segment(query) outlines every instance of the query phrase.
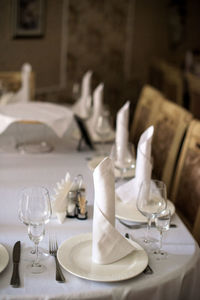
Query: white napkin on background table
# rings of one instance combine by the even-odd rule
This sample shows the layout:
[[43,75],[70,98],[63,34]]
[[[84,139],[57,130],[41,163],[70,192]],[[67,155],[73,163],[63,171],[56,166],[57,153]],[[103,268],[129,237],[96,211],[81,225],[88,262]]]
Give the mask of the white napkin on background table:
[[51,128],[60,138],[64,135],[65,131],[69,128],[73,119],[73,112],[69,109],[63,106],[50,103],[38,102],[29,102],[25,103],[18,103],[6,105],[0,107],[0,134],[6,130],[8,126],[15,122],[23,121],[38,122],[45,124]]
[[[93,93],[93,110],[92,115],[86,124],[91,137],[94,142],[99,142],[101,141],[101,137],[99,137],[95,130],[97,125],[97,122],[99,117],[104,111],[103,99],[104,95],[104,84],[102,83],[100,83],[96,88]],[[105,142],[113,141],[115,137],[115,133],[112,128],[111,126],[109,135],[105,138]]]
[[91,105],[91,87],[92,71],[87,71],[84,75],[82,80],[81,89],[81,93],[80,97],[77,101],[73,106],[72,109],[79,117],[86,118],[88,117],[88,106]]
[[153,135],[154,131],[154,127],[150,126],[141,136],[138,144],[137,151],[136,167],[135,174],[135,178],[132,179],[126,183],[120,186],[116,189],[116,193],[117,195],[122,201],[127,202],[132,202],[132,201],[136,202],[140,186],[143,180],[151,180],[152,167],[151,154],[151,148]]
[[109,264],[121,259],[133,251],[134,247],[115,229],[115,191],[114,172],[112,162],[110,158],[106,157],[96,168],[93,173],[95,196],[94,207],[93,224],[92,247],[92,259],[95,263],[100,264]]
[[125,155],[128,143],[129,135],[128,125],[129,123],[129,113],[130,101],[127,101],[123,106],[118,112],[117,115],[116,130],[116,134],[115,143],[118,150],[118,162],[123,161],[123,159]]

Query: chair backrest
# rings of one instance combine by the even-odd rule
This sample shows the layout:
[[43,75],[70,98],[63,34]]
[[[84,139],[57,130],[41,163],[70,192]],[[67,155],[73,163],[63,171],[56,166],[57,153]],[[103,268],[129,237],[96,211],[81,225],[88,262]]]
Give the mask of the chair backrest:
[[165,64],[163,60],[156,58],[155,58],[150,62],[149,71],[149,76],[148,81],[149,85],[150,85],[162,92],[163,92],[164,76],[164,71],[163,73],[164,65]]
[[177,166],[173,183],[173,186],[170,198],[173,200],[177,208],[177,210],[183,218],[186,224],[192,232],[194,236],[200,244],[200,120],[194,119],[190,124],[181,150]]
[[192,114],[180,106],[166,99],[165,99],[159,109],[155,117],[152,121],[152,125],[154,125],[154,134],[152,146],[152,154],[154,163],[153,170],[154,177],[158,179],[163,180],[166,184],[168,188],[168,192],[170,191],[171,183],[178,155],[180,150],[184,135],[187,129],[192,118]]
[[134,117],[130,131],[130,141],[134,143],[136,147],[142,133],[150,126],[154,125],[154,135],[152,145],[153,167],[153,177],[162,180],[166,183],[169,193],[171,187],[171,183],[177,159],[184,135],[189,124],[192,118],[192,114],[180,106],[164,98],[164,96],[157,90],[146,84],[142,90],[135,112]]
[[[6,91],[17,93],[20,89],[22,84],[22,72],[20,71],[8,71],[6,72],[0,72],[0,81],[5,89],[6,89]],[[30,80],[30,92],[31,100],[34,100],[35,98],[35,75],[33,71],[32,70],[29,78]]]
[[166,98],[182,106],[184,106],[184,79],[182,71],[178,68],[169,64],[165,63],[164,65],[163,63],[163,92]]
[[130,135],[129,137],[131,142],[132,142],[137,146],[140,136],[148,126],[152,125],[152,120],[154,120],[157,114],[164,99],[163,95],[156,89],[149,85],[145,85],[142,89],[138,101],[131,126],[130,127]]
[[200,77],[191,73],[188,72],[186,75],[188,89],[189,97],[189,110],[191,111],[195,118],[196,118],[200,119]]

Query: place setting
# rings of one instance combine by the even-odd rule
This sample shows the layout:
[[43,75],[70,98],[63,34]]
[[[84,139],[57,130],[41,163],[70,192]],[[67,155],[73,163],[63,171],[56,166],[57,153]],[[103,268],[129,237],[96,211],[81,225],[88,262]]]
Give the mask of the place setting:
[[[163,232],[169,230],[169,228],[177,228],[176,224],[172,223],[171,219],[175,213],[175,206],[171,201],[167,199],[167,188],[164,182],[160,180],[152,179],[152,166],[151,147],[154,130],[153,126],[150,126],[141,136],[138,143],[136,165],[134,178],[117,187],[116,188],[116,197],[115,201],[116,207],[116,217],[122,225],[131,230],[146,228],[146,232],[144,236],[137,236],[137,241],[146,248],[148,252],[152,252],[158,256],[164,258],[164,252],[161,251],[162,245],[162,240]],[[157,239],[150,237],[149,234],[151,227],[157,228],[160,233],[160,243],[159,250],[156,246]]]
[[125,280],[136,276],[142,272],[146,267],[148,263],[148,256],[144,249],[136,242],[126,238],[117,231],[115,227],[115,185],[113,167],[111,159],[107,157],[97,166],[93,174],[95,192],[94,207],[93,226],[92,233],[88,233],[75,236],[63,242],[60,246],[57,253],[58,261],[64,269],[77,276],[86,279],[96,281],[111,282]]

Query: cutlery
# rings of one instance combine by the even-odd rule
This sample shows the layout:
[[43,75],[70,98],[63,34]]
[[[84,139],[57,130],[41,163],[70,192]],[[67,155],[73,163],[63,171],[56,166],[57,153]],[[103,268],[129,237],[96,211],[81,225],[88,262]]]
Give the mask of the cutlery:
[[65,278],[60,267],[57,257],[57,252],[58,248],[57,241],[54,239],[49,239],[49,251],[50,255],[54,256],[56,264],[56,281],[60,282],[61,283],[65,282]]
[[[120,223],[127,227],[127,228],[134,229],[146,228],[147,224],[146,223],[142,223],[128,224],[124,222],[120,219],[118,219]],[[176,228],[177,226],[176,224],[172,223],[170,224],[170,228]],[[153,223],[152,222],[151,227],[156,227],[155,223]]]
[[12,286],[16,288],[20,286],[19,268],[20,257],[21,245],[20,241],[17,241],[14,246],[13,251],[13,271],[10,283]]
[[[144,274],[153,274],[153,272],[152,268],[148,265],[147,266],[143,271]],[[125,237],[128,239],[130,239],[130,235],[127,233],[126,232]]]

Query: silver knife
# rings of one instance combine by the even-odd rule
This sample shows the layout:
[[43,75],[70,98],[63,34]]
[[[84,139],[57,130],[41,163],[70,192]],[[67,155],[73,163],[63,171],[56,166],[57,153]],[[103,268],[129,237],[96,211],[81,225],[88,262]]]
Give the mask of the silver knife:
[[20,286],[19,268],[20,257],[21,245],[20,241],[17,241],[14,246],[13,251],[13,271],[10,283],[12,286],[16,288]]

